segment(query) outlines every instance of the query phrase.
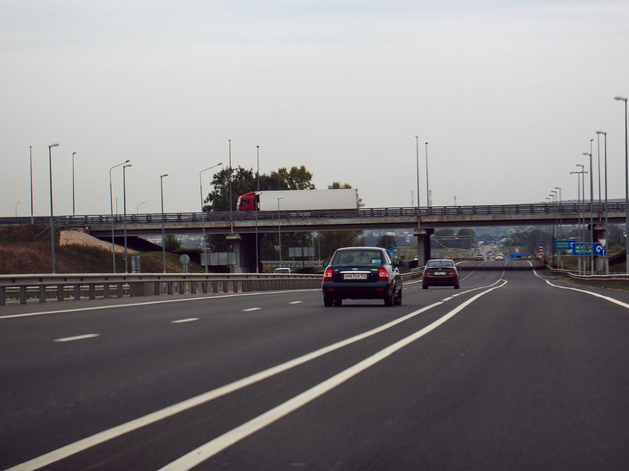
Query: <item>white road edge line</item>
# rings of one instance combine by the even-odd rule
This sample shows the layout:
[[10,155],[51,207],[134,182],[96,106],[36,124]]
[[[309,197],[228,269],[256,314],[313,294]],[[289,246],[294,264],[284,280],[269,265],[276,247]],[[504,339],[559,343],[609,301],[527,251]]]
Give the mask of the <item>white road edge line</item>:
[[261,310],[261,307],[253,307],[251,308],[243,309],[242,312],[251,312]]
[[428,326],[378,352],[372,356],[343,371],[286,402],[199,447],[162,468],[158,471],[183,471],[190,470],[221,451],[291,413],[340,385],[429,333],[446,322],[482,296],[507,284],[505,279],[502,285],[493,287],[474,296]]
[[[431,309],[443,304],[439,301],[404,316],[374,329],[336,343],[242,379],[152,413],[85,438],[8,469],[4,471],[29,471],[38,469],[61,460],[92,447],[156,422],[190,409],[236,391],[313,360],[327,354],[392,328]],[[489,288],[505,280],[499,280],[485,288]]]
[[601,294],[577,288],[560,286],[553,283],[537,274],[535,270],[534,272],[536,276],[544,281],[550,286],[560,289],[569,290],[586,294],[602,299],[622,307],[629,310],[629,304],[623,302],[611,297],[605,296]]
[[87,339],[98,337],[99,337],[99,334],[84,334],[86,335],[82,335],[70,337],[55,339],[54,342],[62,343],[64,342],[68,342]]
[[185,323],[194,322],[199,320],[199,318],[186,318],[188,319],[184,319],[174,320],[170,322],[173,324],[178,324]]

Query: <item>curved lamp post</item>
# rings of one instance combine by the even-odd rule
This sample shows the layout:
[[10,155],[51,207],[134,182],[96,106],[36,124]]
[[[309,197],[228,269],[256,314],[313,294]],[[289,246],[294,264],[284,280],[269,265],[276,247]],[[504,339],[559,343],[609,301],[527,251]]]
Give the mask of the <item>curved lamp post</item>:
[[128,273],[128,257],[127,234],[127,224],[126,201],[126,169],[132,166],[131,163],[123,165],[123,200],[124,222],[124,246],[125,268],[125,273]]
[[627,250],[627,237],[629,233],[629,163],[628,149],[627,138],[628,140],[627,131],[627,103],[628,99],[617,95],[614,99],[618,101],[624,101],[625,107],[625,123],[624,127],[625,133],[625,238],[626,260],[626,273],[629,274],[629,250]]
[[52,147],[56,147],[60,144],[56,143],[48,146],[49,150],[49,175],[50,181],[49,185],[50,189],[50,222],[51,238],[52,260],[52,274],[56,274],[55,265],[55,240],[54,236],[55,232],[54,226],[53,205],[53,183],[52,174],[51,151]]
[[593,276],[595,272],[594,263],[594,235],[593,212],[593,174],[592,151],[592,144],[593,138],[590,141],[590,153],[584,152],[582,154],[589,157],[590,167],[590,226],[591,250],[590,260],[591,266],[591,273]]
[[[607,239],[608,215],[608,204],[607,181],[607,133],[604,131],[596,131],[597,134],[600,138],[600,134],[604,134],[604,183],[605,189],[604,194],[605,216],[605,234]],[[609,259],[607,254],[605,257],[605,271],[608,276],[609,273]]]
[[131,161],[127,160],[110,168],[109,173],[110,200],[110,205],[111,227],[111,234],[112,256],[112,262],[113,264],[112,273],[116,273],[115,251],[114,232],[114,222],[113,205],[112,182],[112,170],[125,164]]
[[421,213],[420,212],[420,195],[419,190],[420,192],[419,177],[420,172],[419,169],[419,159],[418,140],[418,136],[415,136],[416,142],[416,153],[417,175],[417,217],[419,218]]
[[30,164],[30,199],[31,221],[31,225],[34,225],[34,212],[33,191],[33,171],[32,150],[32,146],[29,146]]
[[281,235],[281,219],[280,204],[280,200],[284,198],[283,197],[279,197],[277,198],[278,204],[278,235],[279,241],[278,239],[279,245],[279,267],[282,267],[282,256]]
[[160,175],[161,201],[161,208],[162,230],[162,236],[163,258],[163,273],[166,273],[166,261],[165,238],[165,234],[164,213],[164,209],[163,186],[163,178],[168,176],[168,174]]
[[[559,214],[559,225],[558,236],[560,240],[563,240],[562,217],[562,210],[563,212],[562,203],[562,199],[561,188],[559,187],[555,187],[555,190],[557,190],[559,195],[559,206],[558,210]],[[560,250],[559,249],[558,256],[560,268],[563,269],[562,251]]]
[[205,220],[206,218],[204,214],[203,197],[202,179],[201,177],[202,173],[206,171],[217,167],[223,164],[219,163],[215,165],[204,169],[199,172],[200,199],[201,209],[202,223],[203,245],[203,252],[205,264],[205,272],[208,274],[209,270],[206,258],[207,258],[206,236],[205,229]]
[[73,216],[75,216],[75,158],[76,152],[72,152],[72,192],[73,212]]

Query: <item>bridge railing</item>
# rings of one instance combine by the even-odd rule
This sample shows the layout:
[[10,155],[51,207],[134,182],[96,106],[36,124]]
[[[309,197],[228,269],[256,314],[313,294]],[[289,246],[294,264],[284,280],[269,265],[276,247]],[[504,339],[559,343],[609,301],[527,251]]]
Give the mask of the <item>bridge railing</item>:
[[[418,207],[401,207],[399,208],[364,208],[345,210],[278,211],[242,211],[165,213],[162,220],[162,213],[126,214],[127,224],[155,224],[168,223],[199,223],[204,220],[209,226],[212,222],[249,221],[259,220],[263,221],[305,219],[344,219],[390,217],[413,217],[418,216]],[[559,217],[563,214],[590,213],[600,214],[605,210],[605,204],[596,202],[591,206],[589,202],[580,203],[560,203],[450,206],[420,207],[419,214],[422,218],[433,216],[508,215],[519,214],[547,214]],[[83,216],[54,216],[56,227],[104,225],[122,224],[126,221],[123,215],[85,215]],[[27,225],[31,223],[31,217],[0,217],[0,225]],[[622,212],[625,208],[624,202],[609,202],[607,208],[609,212]],[[49,225],[50,217],[34,217],[34,224]]]
[[0,306],[11,304],[46,303],[51,300],[58,301],[92,299],[101,299],[126,297],[183,294],[212,294],[301,289],[315,289],[321,287],[321,275],[299,274],[129,274],[120,275],[89,274],[48,274],[44,275],[0,275]]

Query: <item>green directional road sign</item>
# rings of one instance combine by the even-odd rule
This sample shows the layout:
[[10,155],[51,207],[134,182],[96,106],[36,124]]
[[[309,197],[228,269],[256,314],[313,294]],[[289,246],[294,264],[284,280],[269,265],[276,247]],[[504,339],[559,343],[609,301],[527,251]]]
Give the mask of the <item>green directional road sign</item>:
[[554,246],[555,250],[572,250],[576,241],[572,240],[555,240],[554,242]]

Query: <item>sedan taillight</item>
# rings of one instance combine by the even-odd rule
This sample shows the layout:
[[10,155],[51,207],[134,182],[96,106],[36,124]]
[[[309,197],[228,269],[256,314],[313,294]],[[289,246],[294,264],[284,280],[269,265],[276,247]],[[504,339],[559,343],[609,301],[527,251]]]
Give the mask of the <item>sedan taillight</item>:
[[324,274],[324,280],[332,280],[333,276],[333,274],[332,269],[327,269]]
[[389,280],[389,276],[386,270],[382,268],[380,268],[378,272],[378,276],[379,280]]

